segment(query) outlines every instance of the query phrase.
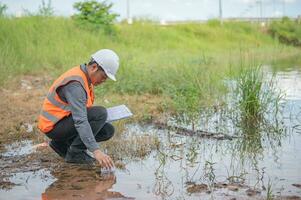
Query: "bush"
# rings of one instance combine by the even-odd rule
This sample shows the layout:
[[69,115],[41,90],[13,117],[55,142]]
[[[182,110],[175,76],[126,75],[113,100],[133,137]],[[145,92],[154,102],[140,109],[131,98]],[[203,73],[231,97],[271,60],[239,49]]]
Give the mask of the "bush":
[[79,24],[83,25],[87,25],[92,28],[94,29],[98,29],[103,27],[107,30],[111,30],[113,24],[115,20],[118,15],[113,13],[110,13],[110,10],[113,4],[108,4],[104,1],[105,2],[98,2],[93,0],[93,1],[78,2],[74,4],[74,8],[79,11],[79,14],[75,14],[73,17]]
[[290,44],[296,46],[301,46],[301,24],[296,21],[291,20],[287,17],[285,17],[280,21],[273,21],[270,26],[269,28],[269,32],[274,38],[278,38],[280,42],[287,44]]

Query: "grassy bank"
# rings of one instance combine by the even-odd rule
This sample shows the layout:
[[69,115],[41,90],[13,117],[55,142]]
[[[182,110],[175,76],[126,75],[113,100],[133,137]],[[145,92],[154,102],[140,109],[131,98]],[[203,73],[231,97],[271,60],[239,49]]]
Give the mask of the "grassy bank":
[[[260,31],[257,26],[246,23],[225,23],[222,27],[214,21],[203,24],[188,24],[168,26],[160,26],[147,22],[134,23],[133,25],[121,24],[116,25],[116,34],[108,35],[101,31],[93,31],[78,27],[71,19],[54,17],[49,18],[37,17],[26,17],[22,18],[0,18],[0,74],[1,84],[12,79],[17,75],[26,74],[48,74],[54,78],[61,73],[71,67],[88,61],[91,54],[101,48],[110,48],[116,50],[121,59],[121,68],[118,74],[118,83],[108,82],[97,90],[99,102],[103,102],[104,96],[113,94],[124,95],[142,95],[149,94],[159,96],[169,101],[160,102],[163,109],[175,110],[180,113],[184,112],[194,118],[196,110],[216,104],[225,90],[223,82],[229,71],[229,67],[235,66],[243,60],[244,62],[271,63],[278,59],[293,56],[300,54],[300,49],[283,45],[268,35]],[[112,103],[118,101],[113,99]]]
[[270,26],[269,29],[270,34],[275,38],[276,38],[281,42],[290,45],[299,46],[300,48],[301,44],[301,24],[300,20],[292,20],[287,17],[285,17],[280,20],[281,21],[273,21]]

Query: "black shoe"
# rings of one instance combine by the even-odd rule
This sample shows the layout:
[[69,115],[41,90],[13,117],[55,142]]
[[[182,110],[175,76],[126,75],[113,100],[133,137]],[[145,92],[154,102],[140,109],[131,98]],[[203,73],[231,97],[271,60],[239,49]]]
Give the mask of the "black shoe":
[[65,157],[65,161],[69,163],[86,164],[94,164],[96,160],[96,159],[92,157],[85,152],[85,150],[81,150],[73,151],[69,149]]
[[49,142],[49,145],[60,157],[65,158],[65,157],[67,153],[68,145],[63,142],[58,142],[53,140]]

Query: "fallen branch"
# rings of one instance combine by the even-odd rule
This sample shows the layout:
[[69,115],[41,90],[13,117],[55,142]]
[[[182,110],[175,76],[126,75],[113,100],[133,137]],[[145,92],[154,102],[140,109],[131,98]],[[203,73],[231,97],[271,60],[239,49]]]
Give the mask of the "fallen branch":
[[165,129],[174,131],[176,134],[188,136],[196,136],[204,138],[211,138],[219,140],[231,140],[235,138],[238,138],[238,136],[233,136],[221,133],[216,133],[205,131],[199,130],[193,131],[193,130],[181,127],[173,126],[169,125],[166,123],[158,122],[154,122],[154,124],[157,128],[161,129]]

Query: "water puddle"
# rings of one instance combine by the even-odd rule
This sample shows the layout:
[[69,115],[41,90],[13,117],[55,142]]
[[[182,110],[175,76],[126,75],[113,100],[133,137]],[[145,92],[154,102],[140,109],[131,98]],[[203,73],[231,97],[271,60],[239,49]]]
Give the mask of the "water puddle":
[[[53,178],[48,170],[37,170],[39,171],[31,172],[21,172],[13,174],[7,181],[7,185],[3,184],[0,185],[2,189],[0,193],[0,199],[34,199],[38,199],[42,196],[41,195],[45,190],[55,179]],[[13,182],[13,185],[8,184]]]
[[5,146],[6,152],[3,153],[2,156],[9,157],[14,156],[18,156],[27,155],[32,153],[36,150],[33,145],[31,140],[26,140],[25,141],[17,142]]

